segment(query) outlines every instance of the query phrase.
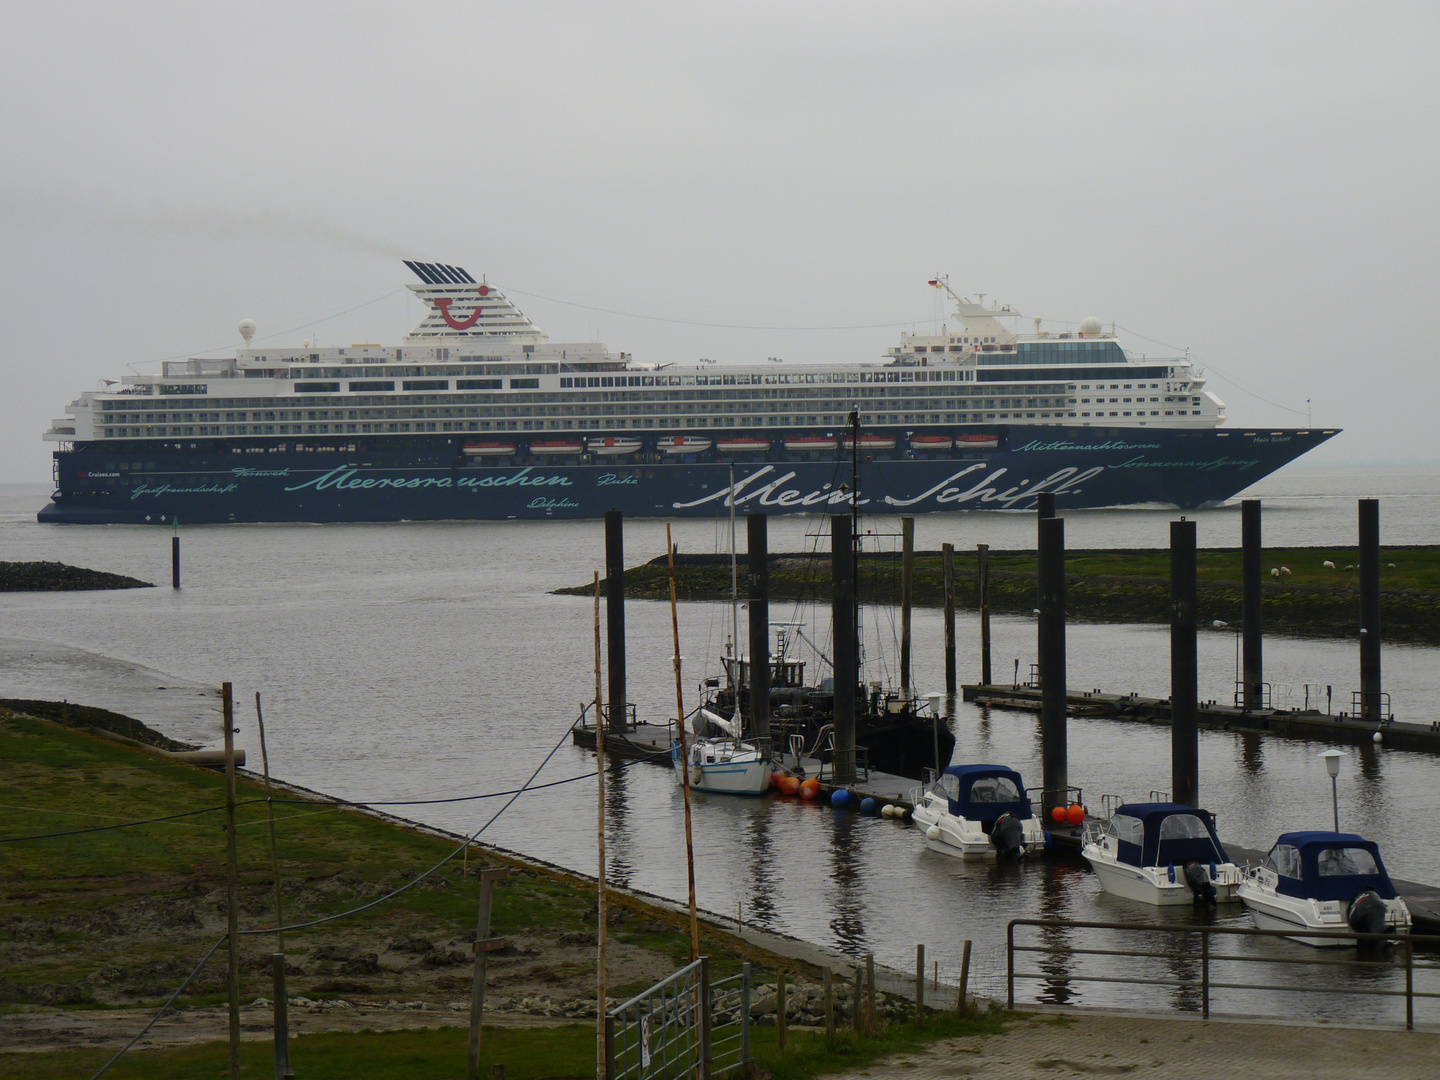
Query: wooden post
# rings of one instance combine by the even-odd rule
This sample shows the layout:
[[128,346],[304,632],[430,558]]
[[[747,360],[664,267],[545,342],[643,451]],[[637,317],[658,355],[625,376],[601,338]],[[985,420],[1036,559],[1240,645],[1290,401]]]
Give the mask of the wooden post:
[[605,1018],[608,992],[606,960],[607,925],[606,858],[605,840],[606,780],[605,734],[607,725],[603,720],[600,619],[601,588],[598,571],[594,571],[594,619],[595,697],[597,781],[597,839],[598,861],[597,896],[598,927],[597,936],[597,1019],[596,1023],[598,1080],[608,1080],[605,1046]]
[[273,796],[268,768],[268,759],[260,691],[255,692],[255,704],[257,716],[257,725],[262,755],[262,765],[265,787],[274,890],[275,913],[277,933],[276,949],[279,953],[284,954],[283,932],[280,928],[284,925],[282,906],[281,879],[278,864],[278,854],[273,807]]
[[776,1037],[777,1053],[783,1054],[786,1046],[788,1030],[786,1012],[786,980],[783,971],[777,974],[776,1005],[777,1011],[776,1020],[777,1030]]
[[908,700],[911,686],[911,660],[912,652],[911,615],[913,599],[914,527],[914,517],[901,517],[902,541],[901,621],[900,672],[902,696]]
[[867,1034],[874,1034],[876,1025],[876,993],[874,959],[873,953],[866,953],[866,1006],[865,1010],[866,1030]]
[[288,1062],[288,994],[286,986],[285,958],[283,952],[275,952],[271,956],[273,995],[275,1080],[285,1080],[295,1075]]
[[981,684],[992,685],[991,646],[988,562],[988,544],[977,544],[978,583],[981,641]]
[[508,880],[510,871],[506,869],[481,869],[480,874],[481,888],[477,919],[476,939],[473,945],[475,964],[473,978],[466,1076],[467,1080],[478,1080],[482,1028],[487,972],[487,957],[489,952],[504,947],[503,939],[489,937],[494,884]]
[[670,523],[667,522],[666,531],[669,566],[669,581],[677,712],[677,728],[682,768],[682,787],[684,810],[684,826],[688,883],[688,898],[691,945],[690,959],[692,963],[699,957],[698,944],[699,940],[692,832],[691,803],[691,782],[685,728],[681,666],[682,660],[679,643],[674,554]]
[[180,588],[181,568],[180,541],[178,533],[178,516],[174,520],[174,531],[172,537],[172,587],[176,589]]
[[862,991],[863,983],[863,968],[857,965],[855,970],[852,999],[852,1028],[858,1035],[864,1028],[863,1020]]
[[957,691],[955,615],[954,544],[946,543],[942,545],[944,620],[944,653],[946,694],[952,697]]
[[504,1063],[496,1063],[493,1068],[493,1080],[506,1080],[506,1067]]
[[925,949],[923,943],[916,945],[916,976],[915,980],[916,992],[916,1024],[923,1027],[924,1023],[925,963]]
[[231,1080],[239,1080],[240,1070],[239,1054],[240,1046],[238,917],[237,878],[238,874],[235,806],[236,792],[232,684],[226,681],[222,686],[222,704],[226,806],[227,907],[229,1029],[229,1069]]
[[967,939],[963,942],[960,981],[957,1002],[957,1011],[963,1013],[968,1008],[967,996],[969,971],[972,945],[971,940]]
[[826,1033],[827,1039],[833,1039],[835,1035],[835,1007],[831,968],[825,967],[822,971]]

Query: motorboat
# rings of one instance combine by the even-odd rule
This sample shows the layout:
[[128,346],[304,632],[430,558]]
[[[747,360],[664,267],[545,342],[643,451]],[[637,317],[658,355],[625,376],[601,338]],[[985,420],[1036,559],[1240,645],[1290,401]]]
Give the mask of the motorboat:
[[762,796],[768,788],[771,776],[770,754],[764,747],[742,739],[738,723],[702,708],[691,722],[695,730],[718,734],[696,734],[683,749],[679,739],[672,742],[671,755],[677,779],[683,786],[686,780],[688,759],[688,777],[691,790],[731,794]]
[[[1377,845],[1353,833],[1310,831],[1281,834],[1260,866],[1249,869],[1237,891],[1258,928],[1273,930],[1312,929],[1376,934],[1409,932],[1411,917],[1404,900],[1399,897],[1385,869]],[[1289,934],[1296,941],[1317,946],[1347,945],[1347,941]]]
[[1228,857],[1215,832],[1213,816],[1205,810],[1174,803],[1129,803],[1118,806],[1107,820],[1087,822],[1081,851],[1107,893],[1155,906],[1210,904],[1232,901],[1244,874]]
[[1019,772],[1004,766],[971,764],[946,766],[936,783],[927,790],[917,791],[911,816],[928,849],[959,858],[1016,860],[1047,845],[1044,827],[1034,813]]

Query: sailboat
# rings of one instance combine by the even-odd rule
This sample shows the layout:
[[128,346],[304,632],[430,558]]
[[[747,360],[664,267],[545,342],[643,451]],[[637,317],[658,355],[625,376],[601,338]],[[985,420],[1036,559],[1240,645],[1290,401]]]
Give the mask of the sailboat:
[[[745,795],[762,795],[769,787],[771,773],[769,748],[758,740],[747,741],[743,736],[743,724],[738,693],[731,694],[735,712],[729,719],[706,707],[698,708],[691,718],[691,728],[696,737],[687,747],[678,739],[672,745],[671,754],[678,781],[683,785],[687,776],[692,790]],[[730,509],[730,535],[732,582],[732,640],[738,644],[738,576],[735,535],[735,507],[732,499]],[[727,665],[732,681],[738,677],[739,665]],[[734,479],[731,467],[731,486]]]

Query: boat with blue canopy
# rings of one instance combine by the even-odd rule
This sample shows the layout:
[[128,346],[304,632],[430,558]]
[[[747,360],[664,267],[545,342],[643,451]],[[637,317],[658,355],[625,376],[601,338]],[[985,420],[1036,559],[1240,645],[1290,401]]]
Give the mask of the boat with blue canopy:
[[1243,873],[1228,857],[1215,831],[1213,816],[1208,811],[1176,803],[1153,802],[1120,804],[1107,820],[1088,822],[1082,842],[1082,853],[1106,892],[1150,905],[1164,906],[1233,901]]
[[1044,849],[1048,841],[1042,824],[1035,815],[1020,774],[1013,769],[998,765],[949,765],[931,788],[914,793],[912,818],[928,849],[961,858],[983,858],[1018,859],[1028,852]]
[[[1309,831],[1281,834],[1260,866],[1248,870],[1238,893],[1259,929],[1313,929],[1378,934],[1408,932],[1411,914],[1387,874],[1376,844],[1356,834],[1324,831]],[[1296,941],[1314,945],[1345,945],[1346,941],[1292,935]]]

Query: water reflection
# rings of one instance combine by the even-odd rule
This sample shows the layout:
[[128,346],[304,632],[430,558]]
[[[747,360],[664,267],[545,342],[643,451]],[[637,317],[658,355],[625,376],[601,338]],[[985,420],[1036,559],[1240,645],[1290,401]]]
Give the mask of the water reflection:
[[863,921],[864,899],[861,887],[860,830],[866,823],[860,815],[846,810],[835,811],[829,842],[831,890],[829,894],[832,910],[829,926],[834,939],[843,952],[860,953],[873,946],[867,940]]
[[778,913],[774,898],[774,886],[772,875],[775,854],[772,847],[768,799],[762,799],[748,810],[744,830],[745,851],[744,860],[747,866],[750,888],[748,892],[746,921],[768,929],[775,927]]
[[[1078,990],[1070,983],[1070,977],[1075,973],[1072,952],[1074,931],[1060,926],[1048,925],[1039,928],[1039,941],[1049,951],[1039,954],[1038,968],[1047,977],[1042,980],[1037,999],[1044,1004],[1064,1005],[1078,999]],[[1072,920],[1076,918],[1072,908],[1072,883],[1083,871],[1065,862],[1053,859],[1046,867],[1048,872],[1040,876],[1039,917],[1045,920]]]
[[1240,752],[1239,762],[1242,769],[1252,776],[1258,776],[1265,768],[1263,736],[1256,732],[1240,732],[1239,736]]
[[632,831],[629,826],[631,799],[629,793],[629,769],[617,761],[607,766],[605,802],[606,830],[607,880],[612,885],[627,888],[633,886],[635,871]]

